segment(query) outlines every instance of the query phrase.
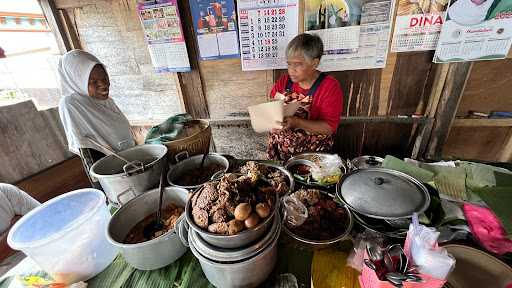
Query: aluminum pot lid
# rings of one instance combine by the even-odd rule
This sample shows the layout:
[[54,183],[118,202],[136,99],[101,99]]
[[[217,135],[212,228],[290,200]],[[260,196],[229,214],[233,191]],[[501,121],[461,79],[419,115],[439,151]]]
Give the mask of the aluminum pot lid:
[[401,172],[389,169],[381,168],[370,168],[366,169],[358,170],[344,176],[337,186],[337,196],[353,210],[366,216],[382,219],[393,219],[411,217],[413,213],[422,213],[427,209],[430,203],[430,197],[426,188],[423,184],[414,178]]
[[273,224],[267,234],[261,239],[255,243],[249,246],[242,247],[238,249],[230,249],[217,247],[208,243],[203,239],[201,237],[199,233],[193,230],[189,230],[189,242],[200,254],[209,259],[216,262],[225,263],[241,262],[242,261],[254,257],[264,250],[279,236],[281,225],[279,214],[275,213],[273,221]]
[[360,156],[350,161],[353,167],[357,169],[363,169],[381,167],[384,159],[379,157],[373,156]]

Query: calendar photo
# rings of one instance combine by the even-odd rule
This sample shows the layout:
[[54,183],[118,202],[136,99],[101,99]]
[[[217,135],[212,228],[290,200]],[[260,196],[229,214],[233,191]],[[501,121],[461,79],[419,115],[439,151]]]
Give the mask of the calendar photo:
[[359,45],[359,38],[361,19],[361,13],[363,2],[362,0],[305,0],[304,32],[319,36],[323,40],[326,54],[344,54],[346,49],[357,49]]
[[305,15],[305,31],[317,30],[333,28],[337,28],[351,26],[356,26],[360,25],[362,1],[346,0],[306,0]]
[[434,60],[437,63],[469,61],[484,60],[502,59],[506,57],[510,49],[512,42],[512,6],[512,0],[457,0],[451,2],[448,9],[446,19],[442,29]]

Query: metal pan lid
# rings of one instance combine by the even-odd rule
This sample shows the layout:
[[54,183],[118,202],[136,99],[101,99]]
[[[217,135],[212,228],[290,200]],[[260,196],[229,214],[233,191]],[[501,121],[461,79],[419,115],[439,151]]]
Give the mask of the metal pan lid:
[[382,168],[369,168],[367,169],[357,170],[344,176],[337,186],[337,196],[352,209],[357,212],[366,216],[382,219],[394,219],[411,217],[413,213],[422,213],[427,209],[430,203],[430,197],[428,191],[424,185],[413,177],[398,171]]
[[381,167],[384,160],[384,159],[379,157],[373,156],[362,156],[355,158],[350,161],[351,165],[356,169],[361,169],[374,168]]

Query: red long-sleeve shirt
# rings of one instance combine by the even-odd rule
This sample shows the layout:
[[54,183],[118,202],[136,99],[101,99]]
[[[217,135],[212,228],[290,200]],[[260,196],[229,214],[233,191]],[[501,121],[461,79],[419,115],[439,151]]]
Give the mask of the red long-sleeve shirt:
[[[313,100],[310,109],[309,120],[323,120],[328,123],[334,133],[335,133],[343,110],[343,93],[340,84],[334,77],[327,75],[320,84],[317,90],[313,96]],[[273,87],[270,93],[270,97],[274,98],[277,92],[284,94],[285,92],[289,76],[286,74],[280,77]],[[292,87],[292,91],[301,94],[306,95],[309,89],[304,89],[300,87],[298,83],[293,83]]]

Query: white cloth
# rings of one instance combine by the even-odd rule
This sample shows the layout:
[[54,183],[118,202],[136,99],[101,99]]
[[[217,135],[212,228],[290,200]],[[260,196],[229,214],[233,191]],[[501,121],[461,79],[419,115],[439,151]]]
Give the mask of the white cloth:
[[15,186],[8,184],[0,183],[0,234],[4,233],[9,227],[13,218],[17,215],[22,216],[41,204],[25,192],[21,190]]
[[59,63],[58,72],[60,77],[62,97],[59,104],[59,113],[67,138],[70,151],[79,155],[79,148],[91,148],[98,151],[107,152],[90,141],[88,137],[116,151],[122,151],[135,145],[131,132],[129,123],[127,119],[111,98],[104,100],[99,100],[88,95],[88,84],[89,76],[94,66],[98,64],[103,65],[96,57],[87,52],[79,50],[73,50],[63,55]]
[[475,25],[480,23],[484,21],[486,17],[487,13],[489,9],[493,3],[493,0],[487,0],[479,5],[476,4],[470,0],[457,0],[450,8],[449,6],[448,14],[450,18],[456,22],[461,25]]

